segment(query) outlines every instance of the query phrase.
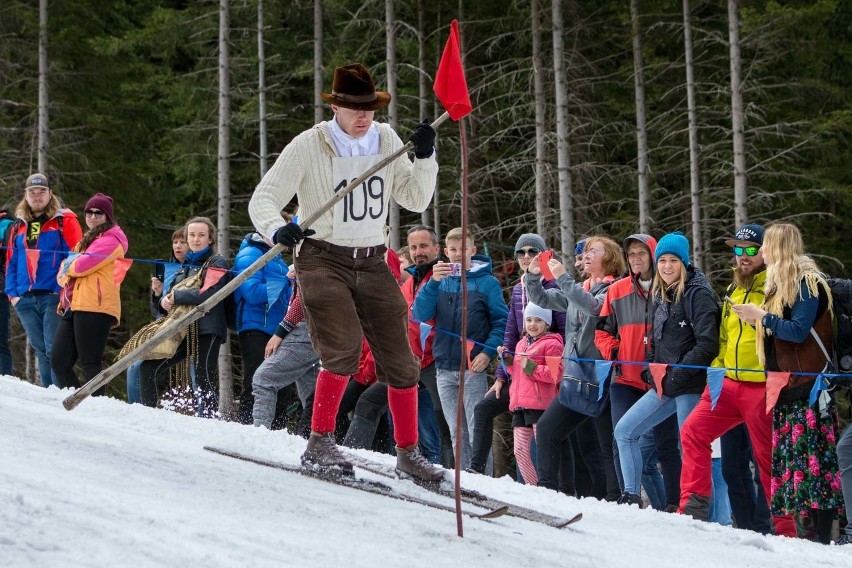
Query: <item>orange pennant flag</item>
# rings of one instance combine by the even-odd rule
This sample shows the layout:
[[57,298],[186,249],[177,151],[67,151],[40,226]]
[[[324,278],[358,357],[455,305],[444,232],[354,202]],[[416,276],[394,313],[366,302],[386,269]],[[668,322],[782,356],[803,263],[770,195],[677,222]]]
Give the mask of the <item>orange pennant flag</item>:
[[649,363],[649,369],[654,380],[658,398],[661,398],[663,394],[663,385],[668,365],[664,363]]
[[229,272],[227,269],[212,267],[207,267],[203,284],[199,292],[202,293],[214,286]]
[[128,258],[117,258],[114,262],[114,268],[113,272],[114,280],[114,286],[117,287],[123,282],[127,272],[133,263],[133,260]]
[[40,249],[31,249],[27,248],[26,251],[26,258],[28,271],[28,275],[31,283],[35,283],[37,269],[40,256]]
[[767,371],[766,392],[766,414],[769,414],[772,410],[777,402],[781,390],[788,385],[791,374],[790,372]]
[[547,367],[554,382],[558,382],[561,377],[562,371],[562,356],[545,356],[545,360]]
[[467,361],[468,369],[470,369],[472,365],[471,358],[471,353],[475,345],[475,343],[474,342],[470,340],[466,340],[466,347]]

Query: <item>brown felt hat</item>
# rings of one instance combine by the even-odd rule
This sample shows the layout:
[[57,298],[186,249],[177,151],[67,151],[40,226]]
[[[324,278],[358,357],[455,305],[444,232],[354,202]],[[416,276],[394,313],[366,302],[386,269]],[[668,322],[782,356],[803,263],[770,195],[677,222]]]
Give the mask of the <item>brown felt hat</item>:
[[346,108],[357,110],[376,110],[384,108],[389,104],[391,97],[389,93],[376,90],[372,77],[366,67],[358,63],[335,68],[331,93],[320,93],[321,97],[325,102]]

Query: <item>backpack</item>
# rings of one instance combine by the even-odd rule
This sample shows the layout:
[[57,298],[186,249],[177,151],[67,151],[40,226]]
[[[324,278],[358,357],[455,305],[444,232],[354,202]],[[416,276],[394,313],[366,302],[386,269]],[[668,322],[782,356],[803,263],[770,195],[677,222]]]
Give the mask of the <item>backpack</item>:
[[835,318],[835,355],[839,373],[847,374],[852,373],[852,280],[846,279],[827,279],[828,285],[831,291],[833,309]]

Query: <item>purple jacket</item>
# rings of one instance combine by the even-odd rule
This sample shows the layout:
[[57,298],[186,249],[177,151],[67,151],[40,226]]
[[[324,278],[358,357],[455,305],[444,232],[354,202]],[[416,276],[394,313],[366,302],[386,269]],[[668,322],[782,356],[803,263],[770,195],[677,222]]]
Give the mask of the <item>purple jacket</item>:
[[[524,332],[524,310],[529,300],[524,287],[520,280],[513,288],[509,308],[509,312],[506,325],[503,344],[507,350],[513,351]],[[558,333],[561,337],[565,337],[565,312],[555,310],[551,326],[549,331]],[[495,376],[496,380],[507,380],[507,375],[502,365],[498,365]],[[546,289],[559,287],[555,280],[548,280],[542,285]]]

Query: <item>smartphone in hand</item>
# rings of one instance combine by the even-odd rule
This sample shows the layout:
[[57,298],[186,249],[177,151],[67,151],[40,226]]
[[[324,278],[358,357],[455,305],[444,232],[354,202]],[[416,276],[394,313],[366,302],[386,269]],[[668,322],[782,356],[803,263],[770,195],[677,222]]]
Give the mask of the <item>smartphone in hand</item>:
[[541,272],[542,278],[549,280],[554,280],[554,277],[549,268],[548,263],[553,257],[553,249],[549,249],[544,251],[538,255],[539,261],[539,265]]

